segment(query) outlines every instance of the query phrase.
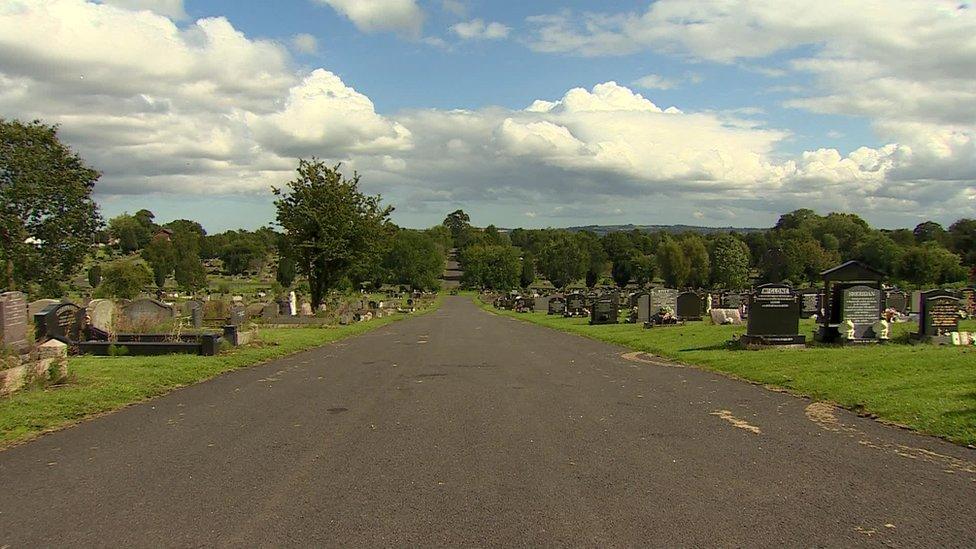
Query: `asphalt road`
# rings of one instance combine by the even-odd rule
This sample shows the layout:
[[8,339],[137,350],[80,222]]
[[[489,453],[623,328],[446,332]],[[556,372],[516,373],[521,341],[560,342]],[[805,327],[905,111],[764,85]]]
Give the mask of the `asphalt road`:
[[976,452],[706,372],[625,358],[623,349],[483,312],[465,298],[454,297],[435,313],[387,326],[363,336],[199,384],[0,453],[0,546],[460,546],[564,545],[571,546],[976,546]]

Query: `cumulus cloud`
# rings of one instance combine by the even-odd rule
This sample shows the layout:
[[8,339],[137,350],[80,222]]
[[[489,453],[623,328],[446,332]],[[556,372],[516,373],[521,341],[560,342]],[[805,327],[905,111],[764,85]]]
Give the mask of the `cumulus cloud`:
[[471,19],[473,20],[457,23],[450,28],[459,38],[466,40],[495,40],[507,38],[512,28],[498,22],[486,22],[481,19]]
[[318,41],[315,36],[307,33],[300,33],[295,35],[291,38],[290,43],[294,51],[306,54],[315,54],[318,50]]
[[415,38],[420,36],[425,16],[423,11],[415,0],[316,0],[328,5],[347,18],[360,30],[366,32],[389,31],[401,33]]
[[176,20],[184,20],[187,16],[184,7],[183,0],[103,0],[103,3],[131,10],[147,10],[170,18]]
[[414,109],[392,114],[378,113],[370,99],[328,69],[301,70],[282,44],[248,37],[223,18],[205,18],[181,27],[157,13],[77,0],[14,0],[0,4],[0,116],[60,123],[63,138],[105,174],[95,190],[101,196],[163,192],[181,194],[263,193],[291,177],[296,156],[317,156],[363,172],[367,191],[384,193],[403,212],[443,215],[446,205],[490,205],[498,211],[532,212],[537,223],[579,221],[627,215],[630,220],[704,216],[703,221],[761,225],[780,212],[803,206],[912,218],[921,207],[937,216],[957,217],[972,208],[976,143],[968,119],[954,125],[937,118],[912,121],[894,117],[877,127],[892,145],[859,149],[849,154],[826,148],[791,156],[780,151],[791,133],[764,125],[761,111],[695,111],[660,105],[624,85],[608,82],[535,101],[523,109],[489,107],[473,110]]

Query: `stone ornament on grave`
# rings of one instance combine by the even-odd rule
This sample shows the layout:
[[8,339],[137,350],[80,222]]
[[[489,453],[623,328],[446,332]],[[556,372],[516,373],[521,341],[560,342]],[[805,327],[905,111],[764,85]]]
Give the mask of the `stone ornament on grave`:
[[28,306],[24,294],[17,291],[0,293],[0,347],[13,349],[19,353],[28,348],[27,335]]

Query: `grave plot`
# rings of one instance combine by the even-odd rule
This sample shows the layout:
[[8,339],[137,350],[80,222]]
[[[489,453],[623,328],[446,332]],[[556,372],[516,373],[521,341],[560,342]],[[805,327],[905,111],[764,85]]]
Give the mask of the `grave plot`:
[[799,334],[800,306],[799,297],[790,286],[779,284],[766,284],[756,288],[750,297],[749,306],[750,313],[747,324],[747,333],[739,338],[739,344],[747,348],[773,346],[804,346],[807,337]]
[[960,314],[964,305],[961,299],[957,297],[951,292],[944,290],[931,290],[922,294],[918,324],[918,331],[912,333],[910,337],[911,341],[945,345],[971,345],[975,343],[972,333],[959,331]]

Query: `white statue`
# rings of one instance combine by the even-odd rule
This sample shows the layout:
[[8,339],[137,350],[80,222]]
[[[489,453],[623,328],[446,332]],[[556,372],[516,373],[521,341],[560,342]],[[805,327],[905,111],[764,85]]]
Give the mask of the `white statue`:
[[839,328],[841,332],[842,338],[846,340],[851,340],[855,339],[855,329],[854,324],[849,318],[841,324]]
[[877,336],[879,340],[884,341],[888,341],[890,338],[890,325],[888,321],[881,319],[874,324],[872,328],[874,332]]

